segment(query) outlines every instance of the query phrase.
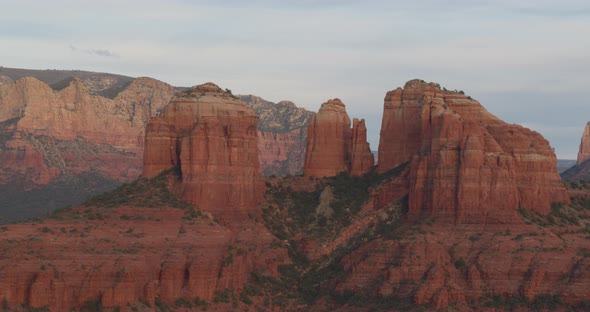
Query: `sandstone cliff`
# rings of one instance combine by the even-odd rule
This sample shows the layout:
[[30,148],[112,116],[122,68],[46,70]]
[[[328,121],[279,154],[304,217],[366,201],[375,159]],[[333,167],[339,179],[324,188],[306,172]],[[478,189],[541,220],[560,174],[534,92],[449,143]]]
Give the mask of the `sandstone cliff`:
[[314,113],[303,108],[297,107],[294,103],[287,101],[282,101],[275,104],[253,95],[237,95],[245,103],[259,116],[258,127],[258,143],[260,166],[261,173],[265,176],[276,176],[299,175],[303,173],[303,169],[307,134],[307,125]]
[[199,207],[228,218],[243,217],[256,206],[262,194],[261,189],[262,178],[259,171],[257,134],[256,130],[258,118],[255,113],[240,100],[211,83],[207,83],[178,94],[164,107],[160,116],[153,118],[147,125],[143,177],[152,177],[173,166],[180,168],[181,176],[178,188],[179,196]]
[[323,177],[334,176],[342,172],[360,175],[366,173],[373,167],[374,159],[366,139],[366,128],[363,120],[355,120],[352,128],[345,106],[339,99],[332,99],[322,104],[318,112],[310,121],[307,131],[307,144],[304,171],[304,176]]
[[539,134],[521,126],[508,124],[489,113],[476,101],[461,93],[442,90],[439,85],[418,80],[411,80],[402,88],[386,93],[379,153],[379,172],[385,172],[403,163],[409,162],[410,170],[409,214],[412,219],[429,216],[457,223],[516,223],[518,207],[545,214],[549,212],[553,202],[570,202],[566,190],[556,170],[556,158],[548,142]]
[[[107,179],[103,184],[109,186],[134,179],[141,173],[145,126],[150,117],[155,115],[170,99],[177,90],[162,82],[148,78],[136,78],[113,99],[90,94],[82,80],[72,79],[67,86],[57,91],[35,78],[26,77],[0,86],[0,155],[3,160],[0,164],[0,193],[12,194],[14,184],[20,185],[20,190],[32,191],[21,195],[32,200],[37,196],[55,186],[65,191],[59,194],[69,199],[55,198],[56,203],[45,203],[55,207],[30,207],[20,215],[15,206],[21,206],[15,202],[4,202],[3,216],[9,218],[17,215],[21,218],[34,215],[40,208],[44,211],[55,209],[58,203],[63,206],[77,202],[94,189],[101,190],[105,186],[93,185],[95,181]],[[83,176],[88,177],[86,183],[79,178]],[[79,192],[83,194],[77,198]]]
[[588,122],[585,128],[582,136],[578,154],[577,163],[578,164],[580,164],[589,159],[590,159],[590,122]]
[[581,141],[579,149],[577,161],[576,165],[564,171],[561,175],[565,180],[590,180],[590,121],[586,126],[582,135]]
[[368,172],[373,168],[375,161],[368,142],[367,141],[367,131],[364,119],[360,120],[354,117],[353,122],[351,142],[351,163],[350,174],[357,176],[362,175]]
[[[269,248],[275,239],[261,224],[247,218],[231,228],[221,225],[209,213],[193,209],[188,205],[172,206],[171,202],[179,203],[165,190],[148,186],[165,184],[165,175],[150,181],[142,180],[93,201],[91,205],[57,213],[39,223],[27,223],[4,226],[0,245],[0,299],[3,303],[3,309],[40,309],[54,311],[68,311],[72,309],[87,311],[135,310],[139,309],[164,311],[195,305],[199,309],[214,303],[223,311],[235,310],[249,294],[241,294],[252,273],[258,269],[277,276],[277,265],[288,261],[285,248]],[[135,195],[140,196],[139,200],[144,204],[116,204],[110,209],[111,203],[127,201]],[[157,209],[151,207],[153,200],[167,195]]]

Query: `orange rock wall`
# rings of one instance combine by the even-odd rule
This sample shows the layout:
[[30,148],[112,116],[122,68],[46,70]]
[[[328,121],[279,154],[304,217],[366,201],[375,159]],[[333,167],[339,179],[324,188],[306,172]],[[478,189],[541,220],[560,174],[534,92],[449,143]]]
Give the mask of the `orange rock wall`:
[[306,128],[301,128],[282,133],[276,133],[258,130],[258,146],[260,166],[261,173],[265,176],[278,175],[276,176],[297,175],[302,173],[304,164],[306,135]]
[[151,120],[147,129],[143,176],[152,178],[163,170],[179,164],[182,176],[176,191],[184,199],[203,209],[232,218],[237,214],[245,215],[247,211],[255,207],[261,198],[261,188],[262,178],[259,172],[258,145],[256,126],[258,118],[253,111],[240,101],[213,84],[208,83],[179,94],[163,110],[160,116]]
[[590,122],[588,122],[585,128],[581,139],[578,156],[577,161],[578,165],[589,159],[590,159]]
[[370,149],[369,143],[367,141],[367,131],[364,119],[360,120],[354,117],[353,122],[351,142],[351,163],[350,174],[356,176],[362,175],[370,171],[374,165],[374,157]]
[[[182,298],[192,302],[196,297],[212,302],[215,294],[229,288],[239,293],[253,270],[257,269],[276,274],[277,264],[287,261],[286,249],[269,248],[274,237],[260,224],[245,219],[242,230],[231,229],[214,223],[212,219],[201,217],[195,220],[186,220],[184,210],[162,207],[158,209],[137,207],[93,208],[92,213],[101,215],[102,220],[88,218],[87,207],[82,207],[66,212],[61,219],[47,219],[41,224],[27,223],[8,226],[2,238],[15,244],[0,243],[0,297],[9,308],[23,304],[32,308],[48,307],[53,311],[68,311],[72,308],[78,308],[89,302],[99,301],[103,308],[124,307],[136,304],[140,301],[154,307],[155,299],[173,306],[176,300]],[[77,221],[72,223],[72,216],[77,216]]]
[[90,95],[82,81],[74,79],[65,89],[55,91],[46,84],[34,78],[23,78],[0,86],[0,130],[6,138],[0,151],[2,158],[7,160],[0,163],[0,183],[8,183],[16,178],[24,179],[28,186],[49,184],[55,178],[64,174],[78,174],[82,172],[95,172],[112,179],[120,181],[128,181],[137,177],[141,172],[145,125],[151,116],[167,103],[176,91],[173,87],[150,78],[137,78],[113,99]]
[[430,216],[458,223],[516,223],[518,206],[542,213],[549,213],[552,202],[570,202],[567,193],[556,170],[556,158],[549,144],[540,134],[520,126],[507,124],[486,111],[477,101],[456,92],[444,91],[436,84],[415,80],[406,83],[404,88],[389,92],[385,98],[384,112],[379,151],[379,172],[384,172],[406,162],[410,162],[409,216],[413,219]]
[[367,172],[372,168],[374,160],[366,139],[366,128],[364,124],[364,120],[355,122],[352,129],[350,121],[344,105],[339,99],[333,99],[322,104],[319,111],[310,121],[307,129],[307,144],[304,171],[304,176],[325,177],[334,176],[342,172],[350,173],[356,175],[361,175]]

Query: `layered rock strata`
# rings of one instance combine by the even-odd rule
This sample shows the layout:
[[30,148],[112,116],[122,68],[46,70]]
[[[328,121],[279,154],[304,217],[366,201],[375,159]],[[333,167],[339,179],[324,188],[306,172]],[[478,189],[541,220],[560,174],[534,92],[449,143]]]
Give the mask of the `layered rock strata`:
[[[25,223],[4,227],[3,239],[0,243],[0,298],[5,309],[11,310],[20,307],[53,311],[87,310],[89,306],[101,311],[141,306],[148,310],[165,305],[172,307],[180,299],[190,303],[197,299],[211,303],[220,294],[227,293],[238,294],[255,269],[277,274],[277,264],[287,261],[286,249],[268,248],[274,238],[261,224],[246,220],[249,229],[231,229],[218,224],[211,218],[204,215],[197,217],[181,209],[166,207],[153,208],[120,206],[115,208],[82,207],[76,208],[40,223]],[[236,310],[229,304],[221,304],[220,311]]]
[[365,124],[365,120],[354,118],[353,121],[351,143],[351,159],[350,174],[356,176],[362,175],[368,172],[373,168],[375,160],[373,155],[370,149],[370,145],[367,141],[367,130]]
[[321,105],[319,112],[312,118],[307,129],[307,144],[304,171],[304,176],[323,177],[334,176],[342,172],[350,173],[356,175],[361,175],[368,172],[372,168],[374,160],[366,139],[366,128],[363,120],[355,120],[352,130],[350,120],[341,99],[331,99]]
[[206,83],[179,94],[164,108],[159,116],[152,119],[147,126],[143,176],[152,177],[173,166],[178,166],[181,176],[177,190],[178,196],[217,215],[222,215],[232,218],[238,215],[244,215],[257,204],[261,197],[261,187],[262,179],[259,172],[257,126],[258,116],[240,100],[211,83]]
[[265,177],[275,176],[280,177],[290,175],[299,175],[303,173],[307,133],[307,125],[309,121],[314,115],[314,113],[297,106],[292,102],[288,101],[281,101],[277,103],[270,102],[253,95],[238,95],[238,97],[258,115],[259,119],[257,128],[258,132],[258,144],[260,167],[260,171]]
[[580,144],[577,160],[577,164],[580,164],[589,159],[590,159],[590,122],[588,122],[583,132]]
[[[71,79],[58,91],[36,78],[26,77],[0,85],[0,173],[0,197],[7,198],[18,192],[22,194],[0,204],[2,218],[9,220],[35,216],[71,204],[76,204],[91,192],[135,179],[142,171],[142,158],[146,124],[171,98],[178,91],[169,85],[150,78],[135,78],[112,99],[92,94],[87,87],[87,83],[78,79]],[[63,198],[48,198],[57,189]]]
[[552,202],[570,202],[566,190],[556,170],[556,158],[549,144],[540,134],[523,127],[505,123],[484,109],[478,102],[462,93],[442,90],[439,85],[418,80],[411,80],[404,87],[388,92],[385,98],[384,110],[379,151],[379,172],[385,172],[401,164],[409,162],[409,215],[411,219],[429,216],[459,223],[478,223],[517,222],[517,209],[522,208],[545,214],[550,212]]
[[576,165],[568,169],[561,173],[562,179],[575,181],[578,180],[590,180],[590,121],[586,126],[582,135]]

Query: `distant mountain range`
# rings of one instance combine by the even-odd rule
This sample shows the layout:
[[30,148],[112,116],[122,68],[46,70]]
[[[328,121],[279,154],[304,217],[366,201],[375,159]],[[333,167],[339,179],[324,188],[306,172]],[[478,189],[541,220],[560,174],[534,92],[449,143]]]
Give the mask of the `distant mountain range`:
[[[64,206],[77,204],[94,194],[112,189],[122,183],[136,179],[141,174],[146,123],[169,102],[173,95],[186,88],[177,88],[151,78],[135,78],[121,75],[74,70],[35,70],[0,67],[0,170],[0,223],[41,216]],[[252,95],[239,97],[259,115],[258,130],[261,172],[268,177],[302,174],[307,122],[314,113],[298,107],[294,103],[286,101],[273,103]]]

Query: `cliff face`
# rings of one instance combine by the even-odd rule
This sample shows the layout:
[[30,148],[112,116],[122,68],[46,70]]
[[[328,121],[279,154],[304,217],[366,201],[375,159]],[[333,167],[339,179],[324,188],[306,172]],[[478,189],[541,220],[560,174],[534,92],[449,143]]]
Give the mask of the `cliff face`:
[[[68,85],[57,91],[35,78],[27,77],[13,82],[0,85],[0,155],[3,160],[0,164],[0,188],[17,183],[23,189],[36,191],[61,183],[60,187],[64,189],[70,188],[73,193],[78,192],[74,189],[84,183],[72,182],[82,176],[90,176],[91,180],[106,179],[108,184],[124,182],[134,179],[141,173],[145,126],[150,117],[156,114],[157,110],[165,105],[176,91],[173,87],[159,81],[148,78],[136,78],[112,99],[90,94],[83,81],[76,79],[70,80]],[[8,209],[13,209],[13,204],[6,203]]]
[[351,163],[350,174],[356,176],[362,175],[370,171],[374,165],[375,161],[368,142],[367,141],[367,131],[364,119],[360,120],[354,117],[353,122],[351,142]]
[[577,161],[576,165],[564,171],[561,175],[565,180],[590,180],[590,121],[586,126],[582,135],[581,141],[579,149]]
[[577,161],[577,164],[580,164],[589,159],[590,159],[590,121],[586,126],[583,133],[581,140]]
[[282,101],[277,103],[273,103],[256,96],[250,95],[238,95],[238,97],[258,115],[259,119],[257,128],[258,132],[258,144],[260,167],[260,171],[265,177],[274,176],[300,175],[303,171],[307,133],[306,129],[309,121],[314,113],[303,108],[297,107],[294,103],[287,101]]
[[240,100],[211,83],[207,83],[178,94],[162,111],[161,115],[152,119],[147,126],[143,176],[152,177],[173,166],[178,166],[182,172],[178,190],[179,196],[197,206],[232,219],[240,214],[243,218],[261,199],[261,188],[262,178],[259,172],[257,126],[258,116]]
[[463,94],[441,90],[438,85],[417,80],[407,82],[405,87],[389,92],[385,98],[385,103],[379,150],[379,172],[384,172],[402,163],[409,162],[410,170],[409,215],[411,219],[430,216],[458,223],[515,223],[518,207],[545,214],[549,212],[553,202],[570,202],[566,190],[556,170],[556,158],[548,142],[539,134],[520,126],[507,124],[486,111],[478,102]]
[[318,113],[313,117],[308,126],[307,143],[304,171],[304,176],[325,177],[334,176],[342,172],[361,175],[367,172],[372,168],[374,160],[366,139],[366,129],[363,120],[355,120],[352,128],[345,106],[339,99],[332,99],[322,104]]
[[[157,209],[134,206],[119,206],[115,208],[85,207],[77,208],[45,220],[42,224],[28,223],[9,226],[3,230],[3,241],[0,245],[0,296],[7,307],[25,306],[32,308],[48,308],[52,311],[65,311],[86,306],[99,307],[94,310],[143,306],[148,310],[165,306],[174,307],[176,300],[183,299],[192,305],[195,299],[210,303],[223,294],[229,298],[227,302],[235,301],[254,270],[263,270],[277,274],[277,264],[287,261],[286,251],[281,248],[269,248],[274,238],[262,225],[246,219],[244,223],[248,229],[229,228],[216,223],[210,216],[181,209],[161,206]],[[231,303],[220,303],[221,310],[232,311]],[[6,240],[12,241],[15,248],[7,249]]]

